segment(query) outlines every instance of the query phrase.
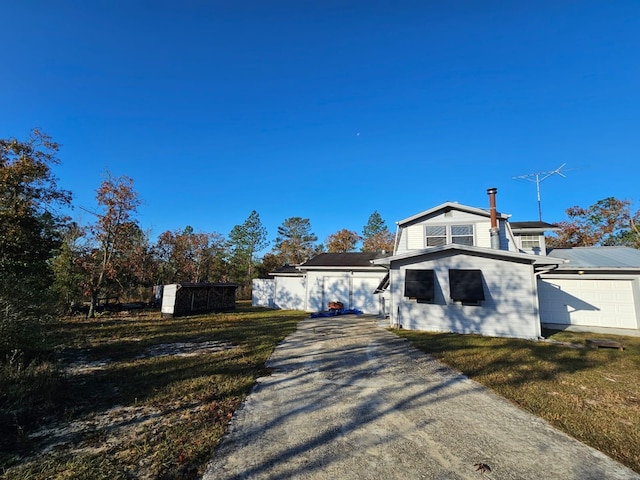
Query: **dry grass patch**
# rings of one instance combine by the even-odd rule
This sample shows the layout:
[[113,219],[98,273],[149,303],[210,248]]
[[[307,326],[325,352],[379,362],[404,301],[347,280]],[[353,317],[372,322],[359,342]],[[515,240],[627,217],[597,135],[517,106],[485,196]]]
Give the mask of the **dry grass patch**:
[[91,320],[75,318],[65,320],[57,333],[59,347],[59,376],[64,394],[46,412],[45,418],[30,419],[13,432],[15,438],[0,455],[0,473],[3,479],[64,479],[68,478],[107,479],[162,479],[195,478],[202,473],[235,410],[249,392],[257,377],[269,374],[263,365],[273,349],[307,315],[300,312],[264,310],[245,306],[232,313],[175,318],[162,318],[156,313],[132,316],[103,317]]
[[[608,335],[562,332],[546,332],[550,339],[559,342],[554,343],[454,334],[393,330],[399,335],[411,341],[415,346],[534,414],[543,418],[568,434],[608,455],[640,473],[640,367],[640,337],[623,337]],[[605,338],[623,343],[626,350],[584,348],[587,338]]]

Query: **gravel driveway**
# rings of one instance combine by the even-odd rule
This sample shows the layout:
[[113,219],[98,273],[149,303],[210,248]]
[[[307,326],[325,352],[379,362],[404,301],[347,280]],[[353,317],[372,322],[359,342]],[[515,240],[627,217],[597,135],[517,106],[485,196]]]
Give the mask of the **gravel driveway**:
[[237,479],[424,479],[640,479],[639,475],[591,448],[554,429],[545,422],[523,411],[415,349],[409,343],[376,325],[375,318],[363,316],[306,319],[274,352],[267,365],[273,369],[273,375],[261,379],[234,418],[204,477],[208,480]]

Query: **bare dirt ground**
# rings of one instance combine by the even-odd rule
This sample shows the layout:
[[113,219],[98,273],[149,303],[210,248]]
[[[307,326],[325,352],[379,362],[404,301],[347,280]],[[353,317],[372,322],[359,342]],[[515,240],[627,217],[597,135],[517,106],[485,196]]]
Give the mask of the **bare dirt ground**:
[[[97,454],[112,451],[120,446],[130,444],[140,437],[160,430],[170,422],[187,421],[201,409],[208,407],[199,403],[186,404],[178,400],[171,405],[162,405],[161,409],[149,405],[129,406],[116,406],[107,410],[95,411],[70,422],[57,421],[45,425],[29,436],[38,446],[38,456],[57,450],[70,454]],[[146,350],[136,358],[175,356],[195,356],[235,348],[230,343],[215,341],[183,342],[160,344]],[[85,374],[108,368],[112,361],[107,358],[89,361],[81,356],[71,360],[66,369],[66,374],[71,377]],[[26,458],[24,464],[34,459]],[[156,478],[151,475],[147,478]],[[168,415],[172,410],[174,414]]]
[[639,479],[639,475],[599,452],[561,433],[542,420],[523,411],[474,382],[414,349],[408,342],[376,326],[373,318],[346,316],[305,320],[274,352],[268,364],[273,370],[273,375],[261,379],[234,418],[204,477],[208,480],[247,478],[256,479],[336,479],[427,478],[467,479],[480,478],[503,479]]

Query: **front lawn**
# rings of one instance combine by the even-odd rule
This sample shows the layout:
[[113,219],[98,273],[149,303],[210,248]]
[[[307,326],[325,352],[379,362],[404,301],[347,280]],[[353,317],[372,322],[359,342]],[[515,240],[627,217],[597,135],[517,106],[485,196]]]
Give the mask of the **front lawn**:
[[57,332],[58,354],[37,368],[5,365],[0,380],[0,435],[4,438],[0,454],[0,476],[4,479],[125,479],[138,478],[161,479],[194,478],[202,474],[233,413],[251,389],[257,377],[269,374],[263,365],[276,345],[295,329],[298,322],[309,315],[300,312],[267,310],[245,306],[234,312],[176,318],[160,318],[158,313],[136,314],[128,316],[104,316],[95,319],[73,318],[63,320]]

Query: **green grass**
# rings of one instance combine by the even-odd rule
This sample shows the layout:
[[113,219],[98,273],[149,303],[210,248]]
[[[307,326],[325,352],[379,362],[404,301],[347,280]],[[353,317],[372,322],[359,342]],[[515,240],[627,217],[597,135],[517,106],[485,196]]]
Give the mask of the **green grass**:
[[[264,364],[276,345],[296,328],[297,322],[308,315],[300,312],[276,311],[240,306],[235,312],[168,319],[156,313],[133,316],[65,319],[55,333],[61,362],[41,376],[53,384],[54,393],[40,387],[40,401],[21,409],[21,416],[14,416],[20,398],[29,397],[29,384],[34,385],[35,367],[31,380],[14,381],[14,395],[5,395],[0,406],[7,417],[4,434],[14,441],[6,441],[0,454],[0,474],[2,479],[82,479],[156,478],[163,479],[192,478],[202,474],[233,413],[248,393],[258,377],[269,374]],[[148,356],[149,349],[164,344],[213,342],[224,342],[233,348],[191,356]],[[61,440],[62,444],[43,453],[44,449],[57,434],[51,433],[38,440],[33,435],[38,426],[54,421],[67,426],[81,425]],[[92,370],[62,374],[64,367],[79,360],[98,367]],[[2,376],[2,387],[9,380],[9,374]]]
[[[241,305],[236,312],[169,319],[150,313],[127,316],[64,319],[54,333],[57,353],[39,362],[24,363],[18,358],[0,364],[0,479],[69,479],[194,478],[202,473],[235,410],[251,389],[257,377],[269,374],[263,365],[273,349],[307,315],[301,312],[267,310]],[[548,333],[553,340],[583,345],[586,338],[611,338],[625,343],[625,352],[607,349],[577,349],[540,342],[461,335],[397,330],[419,348],[577,438],[640,472],[640,338],[562,332]],[[223,341],[235,347],[195,356],[147,356],[148,349],[164,344]],[[41,426],[52,422],[77,427],[57,447],[43,450],[55,433],[36,439],[32,434]],[[80,359],[87,364],[103,365],[91,371],[66,373],[66,367]]]
[[608,455],[640,473],[640,337],[622,337],[609,335],[563,332],[545,332],[550,339],[584,346],[586,338],[607,338],[623,343],[626,350],[578,348],[524,340],[440,333],[393,330],[420,349],[534,414],[543,418],[568,434]]

